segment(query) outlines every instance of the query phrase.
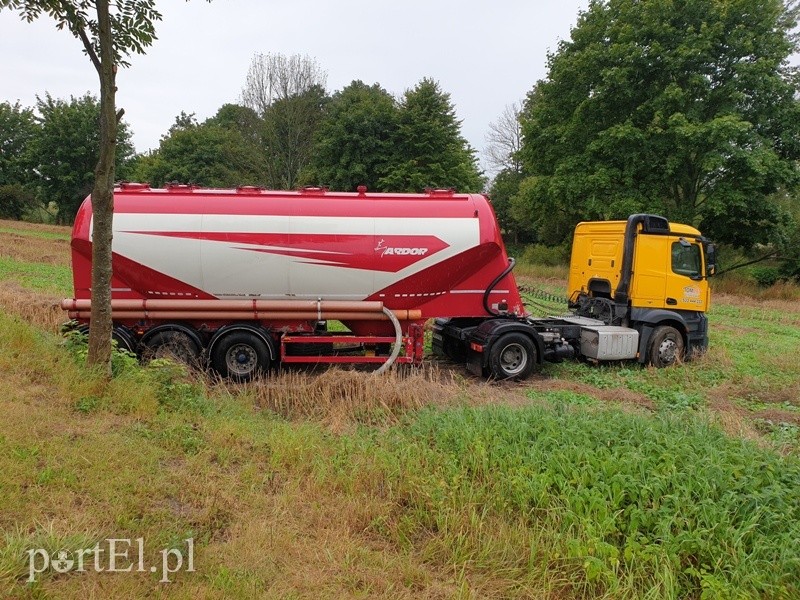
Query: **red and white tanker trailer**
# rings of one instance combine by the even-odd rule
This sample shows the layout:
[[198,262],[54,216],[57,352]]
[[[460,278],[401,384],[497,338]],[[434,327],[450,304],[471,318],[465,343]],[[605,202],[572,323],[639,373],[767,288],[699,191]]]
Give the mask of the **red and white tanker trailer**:
[[[524,307],[491,205],[485,196],[436,189],[422,194],[341,193],[313,187],[295,191],[268,191],[250,186],[225,191],[177,184],[154,190],[145,184],[123,183],[114,190],[112,308],[114,338],[121,347],[136,353],[158,354],[164,348],[191,362],[205,362],[224,375],[243,381],[279,363],[403,362],[418,363],[423,359],[423,326],[435,317],[433,346],[436,353],[467,362],[471,370],[501,378],[525,378],[543,360],[579,355],[584,331],[592,328],[600,339],[612,335],[631,348],[592,358],[639,358],[639,329],[617,326],[614,333],[597,329],[615,324],[581,316],[531,320]],[[90,320],[91,298],[92,205],[88,198],[78,211],[71,242],[75,297],[61,302],[69,316],[85,326]],[[680,349],[699,344],[685,325]],[[328,321],[339,321],[350,331],[328,332]]]

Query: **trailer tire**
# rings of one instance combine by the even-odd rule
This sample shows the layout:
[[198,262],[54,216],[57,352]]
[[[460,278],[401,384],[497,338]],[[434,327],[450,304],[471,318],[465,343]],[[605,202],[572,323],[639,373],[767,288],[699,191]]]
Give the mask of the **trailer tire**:
[[201,349],[188,333],[177,330],[165,330],[153,334],[143,345],[143,358],[147,360],[158,358],[169,358],[193,368],[200,366]]
[[[123,326],[118,325],[113,327],[112,334],[112,340],[117,342],[117,347],[118,349],[127,351],[133,354],[136,354],[137,342],[128,328]],[[88,324],[83,324],[78,326],[75,330],[88,338],[90,328]]]
[[659,368],[669,367],[682,361],[684,357],[685,346],[683,338],[681,334],[675,327],[664,325],[656,328],[651,335],[648,347],[648,361],[650,365]]
[[492,376],[499,380],[519,380],[527,378],[533,371],[537,364],[537,350],[531,338],[520,332],[511,332],[503,335],[491,346],[489,357],[489,369]]
[[134,354],[136,353],[137,344],[133,335],[128,328],[121,326],[114,326],[112,333],[112,340],[117,342],[117,348]]
[[236,330],[226,335],[214,345],[211,355],[211,363],[214,369],[223,376],[227,377],[236,382],[243,383],[251,380],[259,374],[268,371],[271,362],[269,349],[262,339],[254,333],[244,330]]

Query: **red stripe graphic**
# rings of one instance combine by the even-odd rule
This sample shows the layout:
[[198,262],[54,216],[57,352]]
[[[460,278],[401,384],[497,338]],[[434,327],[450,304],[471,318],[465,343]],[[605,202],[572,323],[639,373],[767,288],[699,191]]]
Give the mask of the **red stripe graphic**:
[[[132,234],[200,240],[225,243],[237,249],[293,257],[302,263],[387,272],[398,272],[450,246],[436,236],[424,235],[391,235],[379,236],[359,234],[331,234],[236,232],[186,232],[164,231],[124,231]],[[246,244],[253,247],[244,247],[240,244]]]

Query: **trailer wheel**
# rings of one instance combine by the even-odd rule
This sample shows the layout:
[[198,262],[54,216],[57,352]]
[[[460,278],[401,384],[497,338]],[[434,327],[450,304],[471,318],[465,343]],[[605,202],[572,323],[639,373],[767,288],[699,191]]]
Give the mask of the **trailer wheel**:
[[648,356],[649,364],[655,367],[660,368],[668,367],[681,361],[684,356],[684,343],[683,338],[679,331],[673,327],[664,325],[657,327],[653,332],[651,336],[648,348]]
[[167,330],[155,333],[144,343],[143,358],[150,360],[157,358],[169,358],[194,368],[200,364],[200,358],[201,350],[191,336],[184,332],[175,330]]
[[116,341],[118,349],[127,351],[135,355],[137,345],[135,339],[130,331],[125,326],[114,326],[112,333],[112,340]]
[[501,336],[491,347],[489,358],[489,366],[491,373],[496,379],[505,380],[510,379],[517,380],[527,378],[533,371],[537,363],[537,352],[533,342],[528,336],[517,332],[512,332]]
[[270,354],[265,342],[255,334],[247,331],[234,331],[223,337],[213,348],[211,359],[212,365],[220,374],[238,382],[247,382],[254,378],[257,374],[268,371],[270,364]]
[[[124,350],[136,354],[136,350],[137,344],[132,334],[128,328],[123,326],[118,325],[113,327],[112,334],[112,340],[117,342],[117,349]],[[90,326],[87,324],[82,324],[73,329],[83,335],[88,337]]]

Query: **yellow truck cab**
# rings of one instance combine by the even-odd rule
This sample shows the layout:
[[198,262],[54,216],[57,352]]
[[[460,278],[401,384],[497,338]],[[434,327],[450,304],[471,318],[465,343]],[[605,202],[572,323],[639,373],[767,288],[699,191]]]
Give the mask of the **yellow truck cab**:
[[574,235],[568,287],[571,308],[580,316],[599,319],[609,325],[631,328],[638,331],[638,360],[660,366],[705,350],[708,344],[707,312],[710,300],[707,278],[714,273],[714,246],[691,226],[668,222],[665,218],[653,215],[633,215],[626,221],[583,222],[577,225]]
[[[635,360],[658,367],[668,367],[705,350],[708,345],[707,311],[709,304],[708,278],[715,272],[715,247],[693,227],[670,222],[657,215],[635,214],[624,221],[582,222],[575,229],[569,280],[569,314],[544,317],[513,314],[502,302],[485,318],[442,318],[434,320],[432,345],[435,354],[465,363],[471,372],[501,379],[523,379],[545,361],[554,362],[580,357],[593,362]],[[509,258],[509,265],[483,294],[485,303],[496,283],[511,272],[515,262]]]

